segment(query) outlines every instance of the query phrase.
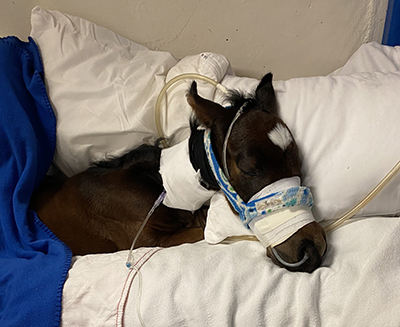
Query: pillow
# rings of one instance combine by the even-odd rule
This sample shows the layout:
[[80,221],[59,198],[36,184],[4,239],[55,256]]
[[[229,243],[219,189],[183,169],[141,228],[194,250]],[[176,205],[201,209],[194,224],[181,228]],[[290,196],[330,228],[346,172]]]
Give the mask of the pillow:
[[[314,210],[317,220],[334,219],[348,211],[370,192],[400,159],[400,129],[398,125],[400,121],[400,72],[386,73],[375,72],[350,75],[303,78],[276,83],[276,90],[280,107],[280,116],[290,127],[299,145],[303,162],[303,183],[312,189],[316,205]],[[400,174],[391,183],[358,214],[359,216],[374,215],[392,215],[400,213]]]
[[[57,117],[57,144],[54,162],[68,177],[87,168],[90,163],[104,158],[105,154],[118,156],[144,143],[153,144],[158,137],[155,123],[155,106],[156,100],[165,82],[182,73],[200,73],[220,82],[227,72],[233,73],[227,59],[221,55],[209,53],[186,57],[179,62],[169,53],[150,50],[86,20],[54,11],[48,11],[37,7],[32,10],[32,28],[31,35],[39,46],[44,63],[46,80],[50,99]],[[185,96],[191,81],[185,80],[174,85],[168,92],[168,112],[161,110],[160,120],[165,136],[172,139],[170,145],[178,143],[190,134],[189,119],[192,111],[186,100]],[[211,98],[215,95],[215,88],[209,84],[199,83],[199,91],[203,96]]]
[[44,63],[46,81],[49,97],[57,118],[57,144],[54,162],[66,175],[70,176],[87,168],[90,162],[104,158],[104,154],[119,155],[143,143],[154,143],[157,137],[154,119],[154,107],[158,93],[164,85],[167,72],[178,62],[170,53],[149,50],[142,46],[81,18],[65,15],[56,11],[48,11],[37,7],[32,10],[31,21],[32,26],[31,35],[39,47]]
[[[310,187],[314,196],[315,204],[313,211],[317,222],[337,218],[352,208],[371,191],[400,159],[400,95],[400,72],[385,73],[375,72],[349,75],[303,78],[273,82],[279,105],[279,114],[291,130],[298,144],[302,158],[303,185]],[[243,228],[239,227],[233,231],[227,230],[224,226],[238,226],[232,222],[238,219],[236,215],[232,213],[226,200],[220,195],[217,200],[211,201],[211,211],[215,209],[226,214],[209,214],[205,239],[211,243],[221,242],[225,237],[246,234]],[[400,211],[400,173],[363,209],[356,216],[398,215]],[[236,86],[249,90],[257,85],[256,81],[248,80],[244,84],[241,78],[228,76],[221,82],[228,87]]]
[[332,73],[334,75],[347,75],[355,73],[368,72],[394,72],[400,70],[400,46],[395,47],[382,45],[375,42],[364,44],[354,53],[344,66]]

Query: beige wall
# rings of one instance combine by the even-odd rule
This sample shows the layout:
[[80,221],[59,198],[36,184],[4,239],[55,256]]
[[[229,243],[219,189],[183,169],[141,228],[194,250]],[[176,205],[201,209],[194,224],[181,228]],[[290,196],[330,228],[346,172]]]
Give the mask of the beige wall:
[[272,71],[277,79],[287,79],[293,77],[317,75],[325,75],[342,66],[349,57],[362,43],[381,40],[387,4],[387,0],[227,0],[61,0],[0,0],[0,36],[15,35],[26,40],[30,30],[30,10],[37,5],[47,9],[54,9],[90,20],[150,48],[169,51],[178,58],[206,51],[221,53],[227,57],[238,75],[260,78],[265,72]]

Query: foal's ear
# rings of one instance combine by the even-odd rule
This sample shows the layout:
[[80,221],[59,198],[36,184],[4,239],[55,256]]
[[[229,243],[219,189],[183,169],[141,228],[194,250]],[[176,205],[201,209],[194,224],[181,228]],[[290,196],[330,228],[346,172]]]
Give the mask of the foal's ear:
[[209,100],[203,98],[198,95],[197,90],[197,82],[193,81],[190,89],[187,95],[187,101],[194,111],[197,118],[200,122],[203,125],[207,128],[211,127],[215,119],[219,117],[224,112],[224,108],[218,104]]
[[267,73],[261,80],[259,84],[256,89],[255,96],[258,106],[261,106],[262,110],[272,113],[276,114],[277,110],[276,99],[274,89],[272,83],[272,77],[273,77],[272,73]]

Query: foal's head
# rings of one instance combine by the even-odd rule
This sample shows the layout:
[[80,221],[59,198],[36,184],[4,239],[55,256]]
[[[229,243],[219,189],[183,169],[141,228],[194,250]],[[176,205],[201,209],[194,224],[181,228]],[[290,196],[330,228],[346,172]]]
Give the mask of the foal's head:
[[[282,179],[297,176],[301,177],[300,163],[298,149],[293,137],[287,126],[277,115],[277,105],[274,90],[272,84],[272,74],[267,74],[261,81],[253,95],[247,97],[234,92],[230,98],[231,107],[225,108],[218,104],[200,97],[197,93],[196,83],[194,81],[188,94],[188,101],[202,125],[211,130],[211,142],[215,156],[220,166],[225,168],[225,173],[230,183],[246,204],[252,196],[268,185]],[[303,227],[284,242],[274,247],[274,252],[269,246],[266,253],[275,263],[292,271],[304,271],[311,272],[321,264],[322,258],[326,250],[325,234],[322,228],[317,222],[311,222]],[[293,265],[304,258],[307,253],[308,259],[299,266]],[[241,107],[244,112],[239,116],[235,115]]]

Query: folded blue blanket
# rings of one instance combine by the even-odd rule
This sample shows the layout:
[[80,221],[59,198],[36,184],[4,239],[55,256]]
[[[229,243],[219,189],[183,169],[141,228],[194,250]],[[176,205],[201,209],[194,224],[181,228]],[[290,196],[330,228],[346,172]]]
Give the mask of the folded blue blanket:
[[43,68],[38,48],[31,38],[27,44],[14,37],[0,38],[0,326],[56,326],[60,325],[62,290],[71,260],[71,252],[38,218],[35,212],[29,210],[29,202],[33,191],[44,177],[50,166],[54,154],[56,138],[56,120],[46,93]]

